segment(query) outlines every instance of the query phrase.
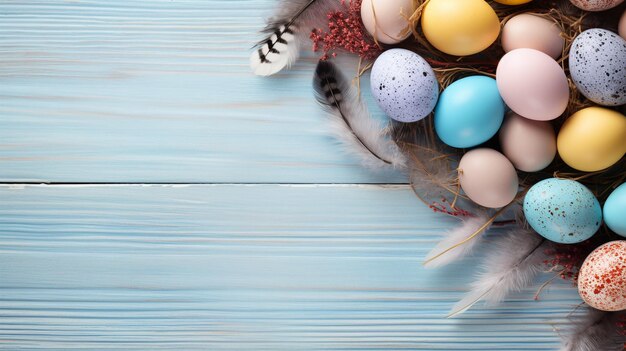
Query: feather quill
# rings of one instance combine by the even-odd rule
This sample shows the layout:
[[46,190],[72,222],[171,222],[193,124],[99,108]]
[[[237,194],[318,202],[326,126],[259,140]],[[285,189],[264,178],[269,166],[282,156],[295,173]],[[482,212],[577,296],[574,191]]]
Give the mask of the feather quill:
[[575,322],[570,334],[563,337],[561,351],[622,351],[626,342],[626,337],[618,326],[619,322],[623,321],[626,316],[626,312],[605,312],[589,308],[586,314]]
[[332,9],[337,8],[340,3],[336,0],[281,0],[276,13],[273,18],[269,19],[267,25],[263,31],[267,36],[256,44],[254,52],[250,55],[250,66],[255,75],[266,76],[275,74],[284,68],[289,67],[298,59],[301,45],[306,39],[313,28],[326,27],[327,13]]
[[532,230],[520,227],[498,238],[490,252],[486,255],[483,267],[483,272],[479,274],[478,279],[472,285],[471,291],[459,302],[452,309],[447,317],[452,317],[469,309],[476,303],[483,300],[492,305],[500,303],[511,292],[520,291],[532,283],[539,272],[546,256],[547,241]]
[[343,143],[347,151],[358,156],[364,165],[372,169],[379,169],[391,166],[397,168],[404,168],[406,164],[406,159],[397,145],[387,136],[378,122],[371,118],[365,106],[358,96],[355,90],[337,69],[335,65],[327,61],[320,61],[317,66],[313,83],[317,100],[324,107],[330,118],[332,132],[339,141]]
[[427,254],[424,265],[429,268],[434,268],[443,266],[449,264],[466,256],[471,253],[478,243],[482,241],[483,235],[481,235],[490,229],[492,219],[488,212],[483,210],[477,213],[477,215],[461,220],[464,222],[456,228],[452,230]]

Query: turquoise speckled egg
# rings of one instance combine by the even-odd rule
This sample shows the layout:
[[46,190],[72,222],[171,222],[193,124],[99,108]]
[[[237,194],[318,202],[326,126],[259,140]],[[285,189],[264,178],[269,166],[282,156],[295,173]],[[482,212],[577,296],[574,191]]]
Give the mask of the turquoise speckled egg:
[[602,223],[602,210],[598,201],[590,190],[580,183],[572,180],[551,178],[539,182],[532,186],[526,195],[524,201],[523,208],[526,219],[532,228],[548,240],[559,243],[568,244],[578,243],[588,239],[594,235]]
[[435,130],[440,139],[448,145],[459,148],[473,147],[487,141],[497,133],[503,121],[505,110],[505,104],[499,93],[495,79],[484,76],[470,76],[456,81],[446,88],[442,93],[435,109]]
[[604,221],[610,229],[619,235],[626,237],[626,183],[623,183],[610,194],[605,203],[603,209]]

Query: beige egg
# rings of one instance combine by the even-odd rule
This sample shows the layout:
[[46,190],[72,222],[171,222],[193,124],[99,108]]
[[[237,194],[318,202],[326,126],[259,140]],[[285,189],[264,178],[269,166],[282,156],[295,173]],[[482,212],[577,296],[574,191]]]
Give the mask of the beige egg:
[[561,29],[552,21],[543,17],[537,16],[530,14],[520,14],[507,21],[503,28],[502,33],[501,42],[504,50],[507,52],[520,48],[528,48],[537,50],[545,53],[555,59],[561,56],[565,42],[561,35]]
[[620,37],[624,38],[625,41],[626,39],[626,11],[625,9],[623,14],[622,12],[622,16],[619,20],[619,25],[617,30],[619,34]]
[[363,23],[367,31],[380,42],[386,44],[395,44],[400,42],[407,38],[411,35],[410,25],[406,18],[412,15],[415,9],[413,0],[364,0],[361,4],[361,15]]
[[545,168],[551,163],[557,153],[556,135],[552,126],[549,122],[532,120],[524,118],[513,112],[509,112],[500,130],[499,135],[500,143],[504,154],[518,170],[529,172],[535,172]]
[[510,203],[516,196],[518,189],[518,179],[516,171],[510,161],[502,154],[492,149],[484,148],[479,148],[467,152],[461,159],[459,165],[459,179],[461,187],[467,196],[476,203],[485,207],[494,208],[502,207]]

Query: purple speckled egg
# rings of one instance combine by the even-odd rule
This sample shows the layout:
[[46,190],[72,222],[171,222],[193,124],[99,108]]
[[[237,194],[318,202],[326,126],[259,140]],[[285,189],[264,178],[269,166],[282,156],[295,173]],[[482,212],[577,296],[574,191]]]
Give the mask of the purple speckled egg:
[[613,32],[598,28],[594,28],[582,32],[573,42],[569,54],[569,66],[571,77],[579,91],[590,100],[598,104],[606,106],[616,106],[626,104],[626,41]]
[[411,51],[403,49],[391,49],[386,51],[377,58],[371,70],[371,87],[372,93],[378,105],[390,118],[402,122],[413,122],[422,119],[431,113],[436,105],[439,94],[438,83],[431,67],[422,57]]

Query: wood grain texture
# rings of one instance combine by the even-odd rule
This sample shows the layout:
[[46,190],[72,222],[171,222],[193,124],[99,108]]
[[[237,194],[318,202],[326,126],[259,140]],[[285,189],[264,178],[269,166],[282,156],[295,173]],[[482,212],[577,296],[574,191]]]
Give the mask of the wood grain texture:
[[251,75],[248,63],[252,45],[260,38],[257,32],[275,4],[272,0],[204,1],[145,1],[107,0],[75,1],[20,1],[0,1],[0,181],[85,182],[154,182],[319,183],[375,183],[406,182],[405,178],[396,174],[373,174],[363,171],[357,161],[343,154],[329,136],[323,116],[314,99],[311,84],[315,58],[310,55],[288,72],[267,79]]
[[[265,79],[250,75],[247,58],[265,17],[276,3],[272,0],[27,0],[4,0],[0,2],[0,182],[78,182],[86,186],[0,184],[0,350],[156,350],[556,350],[559,329],[579,299],[574,288],[561,282],[550,287],[539,303],[532,300],[534,289],[513,296],[507,304],[496,308],[475,308],[458,319],[445,319],[446,312],[461,297],[479,262],[477,257],[442,270],[424,270],[420,263],[442,232],[456,222],[426,209],[414,196],[399,173],[371,174],[343,153],[327,134],[324,120],[312,97],[310,82],[316,58],[309,54],[289,72]],[[180,183],[184,185],[94,185],[89,183]],[[382,117],[365,90],[366,100],[376,116]]]
[[445,314],[464,291],[477,263],[476,259],[442,270],[424,270],[420,262],[442,232],[456,220],[443,218],[418,203],[407,186],[312,185],[308,186],[250,185],[181,186],[0,186],[0,348],[104,349],[369,350],[415,349],[426,350],[554,350],[558,344],[557,329],[580,299],[570,285],[558,283],[551,287],[540,302],[532,301],[533,289],[514,296],[503,306],[495,308],[476,308],[457,319],[444,319]]

